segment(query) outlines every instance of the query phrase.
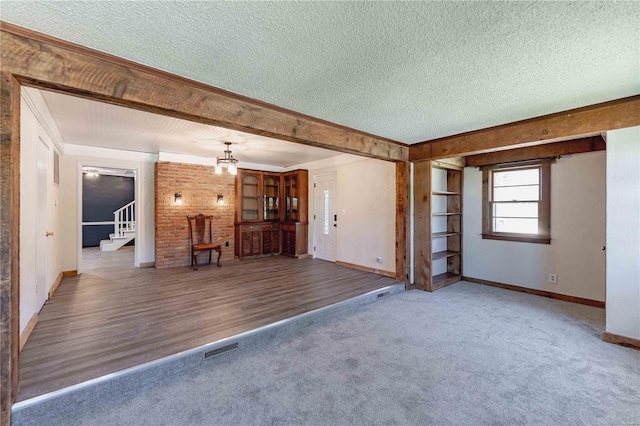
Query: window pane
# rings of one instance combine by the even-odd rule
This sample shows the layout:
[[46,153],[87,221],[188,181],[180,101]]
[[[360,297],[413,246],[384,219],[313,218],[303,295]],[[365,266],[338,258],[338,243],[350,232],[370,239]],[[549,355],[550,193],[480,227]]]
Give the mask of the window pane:
[[323,235],[329,235],[330,218],[329,209],[330,208],[329,203],[329,191],[330,190],[326,189],[323,192]]
[[526,233],[527,234],[538,234],[538,219],[525,219],[503,218],[497,217],[493,219],[494,225],[494,232]]
[[494,194],[493,201],[535,201],[539,200],[539,185],[531,185],[529,186],[503,187],[498,187],[494,188]]
[[526,185],[535,185],[539,184],[540,169],[536,168],[537,169],[513,170],[500,172],[496,170],[493,174],[493,183],[494,187],[503,186]]
[[538,202],[532,202],[530,203],[501,203],[493,205],[493,216],[498,217],[527,218],[538,218]]

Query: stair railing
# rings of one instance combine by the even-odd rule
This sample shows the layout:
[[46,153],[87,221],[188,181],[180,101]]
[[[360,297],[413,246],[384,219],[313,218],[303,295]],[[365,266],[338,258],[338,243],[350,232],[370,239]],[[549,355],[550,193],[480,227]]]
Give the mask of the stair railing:
[[136,222],[135,221],[135,200],[114,211],[114,233],[117,237],[121,237],[125,236],[125,231],[135,231]]

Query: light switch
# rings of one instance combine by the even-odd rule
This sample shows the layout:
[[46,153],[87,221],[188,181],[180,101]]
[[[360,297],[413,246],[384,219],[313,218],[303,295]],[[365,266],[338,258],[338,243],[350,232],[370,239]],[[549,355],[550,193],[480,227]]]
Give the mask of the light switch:
[[346,209],[342,209],[341,213],[343,216],[346,215]]

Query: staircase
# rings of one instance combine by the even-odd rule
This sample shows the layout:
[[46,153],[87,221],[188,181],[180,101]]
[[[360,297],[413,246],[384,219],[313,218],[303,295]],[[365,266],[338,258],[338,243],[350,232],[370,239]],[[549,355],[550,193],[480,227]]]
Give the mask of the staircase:
[[109,234],[109,240],[100,240],[100,251],[113,251],[117,250],[135,238],[135,230],[136,226],[135,215],[135,201],[132,202],[122,207],[114,212],[114,233]]

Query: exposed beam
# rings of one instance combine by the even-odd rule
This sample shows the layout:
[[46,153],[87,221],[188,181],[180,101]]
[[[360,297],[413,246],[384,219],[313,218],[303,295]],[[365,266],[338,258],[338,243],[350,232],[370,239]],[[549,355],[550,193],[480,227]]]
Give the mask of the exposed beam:
[[20,84],[8,73],[2,72],[0,79],[0,306],[0,426],[9,425],[11,405],[17,396],[18,390],[19,308],[19,175],[20,153],[19,145],[20,125],[19,115],[20,101]]
[[601,136],[594,136],[567,141],[551,143],[547,144],[501,151],[491,153],[481,154],[466,157],[466,166],[476,167],[488,165],[531,160],[554,157],[594,151],[606,150],[606,144],[604,140]]
[[398,161],[408,161],[408,147],[404,144],[295,112],[139,64],[4,22],[0,22],[2,53],[1,70],[12,74],[23,84],[174,117],[333,150],[385,160]]
[[425,142],[410,146],[409,161],[417,161],[463,155],[469,155],[548,143],[566,139],[597,135],[605,131],[640,125],[640,95],[626,98],[557,113],[502,125]]

